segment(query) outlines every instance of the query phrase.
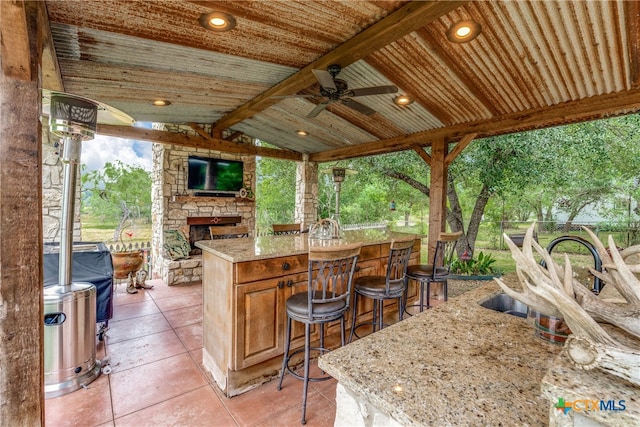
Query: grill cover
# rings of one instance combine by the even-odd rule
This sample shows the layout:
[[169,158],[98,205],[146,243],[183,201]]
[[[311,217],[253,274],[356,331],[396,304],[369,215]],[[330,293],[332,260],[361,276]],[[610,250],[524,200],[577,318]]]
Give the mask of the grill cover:
[[[103,242],[74,242],[72,258],[72,282],[90,282],[96,287],[96,322],[107,322],[113,315],[112,299],[113,267],[110,252]],[[44,243],[44,287],[58,285],[59,255],[59,243]]]

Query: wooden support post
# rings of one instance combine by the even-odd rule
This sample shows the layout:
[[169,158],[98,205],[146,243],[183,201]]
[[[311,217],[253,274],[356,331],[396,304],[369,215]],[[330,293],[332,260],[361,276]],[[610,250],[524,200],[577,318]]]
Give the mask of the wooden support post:
[[430,203],[429,216],[428,255],[429,263],[432,260],[434,255],[438,236],[441,231],[445,231],[446,224],[447,167],[445,162],[447,153],[447,145],[443,138],[433,141],[431,148],[431,159],[430,188],[429,199]]
[[39,29],[43,28],[42,21],[45,12],[43,2],[0,1],[0,37],[2,41],[0,68],[0,328],[0,424],[4,426],[33,426],[44,425],[43,322],[42,259],[43,255],[41,211],[42,207],[41,126],[39,121],[41,113],[40,74],[42,51],[42,39]]

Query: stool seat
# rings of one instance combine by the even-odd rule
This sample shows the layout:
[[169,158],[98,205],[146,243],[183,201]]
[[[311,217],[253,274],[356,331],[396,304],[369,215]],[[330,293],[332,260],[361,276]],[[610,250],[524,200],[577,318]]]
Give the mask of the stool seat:
[[[405,275],[416,236],[412,236],[401,239],[395,239],[391,241],[385,275],[373,276],[362,276],[355,279],[354,284],[354,310],[349,341],[352,341],[354,336],[360,338],[355,331],[360,327],[371,324],[373,332],[384,327],[383,312],[385,300],[398,299],[398,308],[399,320],[403,319],[406,284]],[[372,321],[356,324],[358,303],[359,297],[366,297],[373,300]]]
[[[309,318],[309,314],[308,293],[306,292],[295,294],[286,300],[286,306],[287,314],[295,320],[303,322]],[[312,303],[312,311],[314,316],[332,319],[336,319],[343,315],[346,305],[346,300],[338,300],[334,301],[317,303]],[[322,294],[319,292],[314,292],[313,300],[318,300],[322,299]]]
[[[285,334],[283,360],[277,389],[281,391],[284,375],[287,370],[293,377],[303,381],[302,408],[301,424],[306,424],[306,406],[309,381],[329,380],[331,376],[311,377],[309,371],[311,351],[323,353],[329,351],[324,345],[324,324],[334,321],[340,320],[340,344],[345,345],[345,315],[348,310],[354,274],[361,249],[361,243],[351,244],[323,246],[310,246],[308,254],[307,285],[307,290],[295,294],[289,297],[286,302],[286,308],[287,316]],[[296,321],[304,324],[304,347],[291,351],[291,341],[292,321]],[[302,375],[295,372],[289,363],[296,354],[304,351],[304,371]],[[311,325],[317,325],[319,332],[319,347],[311,347]]]
[[391,282],[387,292],[386,283],[386,278],[383,276],[364,276],[356,279],[355,283],[355,287],[358,293],[364,296],[376,298],[381,296],[385,296],[388,298],[398,298],[404,293],[405,287],[403,282]]
[[406,275],[410,276],[414,276],[418,278],[427,277],[437,280],[439,276],[443,278],[449,274],[449,270],[444,267],[437,267],[434,273],[432,265],[414,265],[408,267]]
[[[430,308],[431,288],[431,283],[441,283],[444,294],[444,301],[448,301],[448,280],[456,244],[463,232],[447,233],[440,233],[436,244],[436,248],[432,264],[413,265],[408,267],[405,275],[408,286],[408,280],[415,280],[420,284],[419,300],[418,308],[421,313],[424,309],[425,295],[426,297],[426,309]],[[437,265],[442,261],[442,266]],[[405,304],[405,309],[409,308]],[[413,304],[411,307],[417,306]],[[407,314],[412,314],[407,311]]]

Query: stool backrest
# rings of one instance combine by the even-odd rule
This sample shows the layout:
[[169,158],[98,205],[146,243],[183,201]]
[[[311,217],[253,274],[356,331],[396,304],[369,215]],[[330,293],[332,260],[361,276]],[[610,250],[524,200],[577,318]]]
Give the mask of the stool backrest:
[[390,246],[390,251],[386,271],[386,293],[389,294],[390,286],[395,283],[403,283],[413,246],[415,242],[415,236],[411,236],[411,237],[399,239],[393,239]]
[[211,240],[220,239],[224,239],[244,237],[248,237],[249,233],[247,226],[209,226]]
[[449,272],[453,259],[457,242],[460,238],[463,232],[459,231],[454,233],[449,233],[441,232],[439,235],[434,256],[433,264],[434,268],[432,269],[434,278],[437,273],[437,269],[435,268],[441,261],[441,265]]
[[272,230],[274,235],[301,234],[301,223],[292,223],[290,224],[272,224]]
[[[349,304],[352,286],[353,276],[362,245],[359,243],[332,246],[314,247],[309,248],[308,261],[308,312],[311,319],[318,320],[323,319],[323,310],[314,311],[314,304],[336,302],[344,300],[343,312],[349,308]],[[331,311],[330,316],[335,318],[336,312]]]

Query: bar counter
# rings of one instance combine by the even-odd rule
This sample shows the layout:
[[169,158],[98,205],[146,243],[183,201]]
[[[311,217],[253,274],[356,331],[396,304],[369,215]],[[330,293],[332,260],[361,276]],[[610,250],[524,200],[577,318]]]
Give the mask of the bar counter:
[[[346,231],[343,238],[331,240],[309,239],[309,234],[272,236],[199,241],[195,245],[203,250],[203,364],[211,373],[221,390],[229,397],[245,392],[277,376],[282,362],[286,320],[286,300],[295,293],[306,292],[308,281],[308,251],[310,245],[327,246],[351,243],[363,243],[358,262],[356,275],[379,275],[385,272],[391,240],[413,235],[415,241],[409,264],[418,264],[420,255],[420,238],[414,235],[377,229]],[[293,349],[304,345],[304,326],[294,321],[291,344]],[[334,322],[326,328],[327,346],[340,341],[340,322]],[[358,322],[369,321],[373,309],[367,301],[357,308]],[[391,320],[397,310],[396,301],[385,307]],[[314,329],[312,341],[319,339],[319,330]]]
[[210,253],[230,262],[245,262],[294,255],[307,254],[310,245],[318,245],[327,246],[354,243],[361,243],[365,246],[375,244],[390,243],[392,239],[407,237],[407,233],[392,232],[385,229],[364,229],[343,232],[344,236],[340,239],[310,239],[308,233],[293,235],[274,236],[270,235],[253,238],[223,239],[198,241],[194,244],[203,251]]
[[385,425],[418,426],[487,425],[522,426],[541,426],[549,423],[549,404],[541,395],[541,381],[562,348],[534,336],[533,328],[524,319],[482,307],[478,304],[500,292],[497,284],[490,282],[485,285],[451,299],[446,303],[405,320],[324,355],[319,358],[319,366],[338,380],[336,425],[365,426]]

